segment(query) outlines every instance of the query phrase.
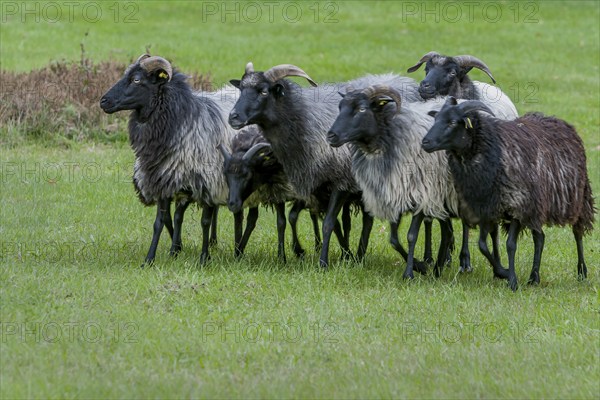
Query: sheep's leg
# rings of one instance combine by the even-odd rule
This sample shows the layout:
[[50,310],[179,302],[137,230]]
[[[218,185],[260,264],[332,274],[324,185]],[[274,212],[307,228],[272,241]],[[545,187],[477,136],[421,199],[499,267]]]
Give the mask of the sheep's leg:
[[312,222],[314,234],[315,242],[315,252],[318,252],[321,248],[322,244],[321,239],[321,235],[319,225],[319,218],[318,213],[310,211],[310,215]]
[[447,262],[448,257],[448,253],[451,252],[451,248],[452,242],[451,237],[453,236],[453,232],[451,226],[451,222],[448,218],[448,220],[439,220],[440,227],[441,231],[441,240],[436,263],[434,267],[434,277],[440,277],[444,266]]
[[298,257],[302,257],[305,252],[300,243],[298,236],[297,228],[297,224],[300,212],[305,208],[305,203],[299,200],[295,200],[293,204],[288,216],[290,225],[292,230],[292,247],[294,254]]
[[215,213],[215,207],[209,206],[204,206],[201,219],[201,224],[203,233],[202,248],[200,258],[200,263],[203,264],[210,260],[209,249],[210,240],[209,238],[211,225],[213,222],[213,216]]
[[155,258],[155,256],[160,237],[166,220],[170,220],[170,207],[171,199],[160,199],[157,204],[157,212],[154,223],[153,228],[153,235],[150,247],[144,262],[142,266],[152,264]]
[[367,249],[370,235],[373,225],[374,219],[364,208],[361,204],[362,218],[362,231],[357,250],[357,253],[356,257],[358,261],[363,259]]
[[181,252],[182,248],[182,239],[181,237],[183,220],[185,212],[189,205],[191,201],[186,200],[176,205],[174,216],[174,231],[172,237],[172,245],[170,251],[170,256],[177,256]]
[[276,204],[275,206],[277,214],[277,221],[278,243],[278,258],[284,262],[286,262],[285,245],[285,236],[286,222],[285,207],[285,203],[281,202]]
[[239,212],[233,213],[234,217],[234,257],[238,258],[242,255],[243,251],[241,249],[241,244],[243,229],[243,224],[244,216],[243,211]]
[[543,250],[545,238],[545,235],[542,230],[538,231],[532,229],[532,234],[534,242],[534,258],[533,265],[528,284],[539,284],[540,282],[539,270],[541,262],[541,257]]
[[432,249],[432,221],[429,217],[424,220],[425,234],[425,246],[423,258],[424,262],[429,264],[433,262]]
[[344,237],[346,242],[349,243],[350,239],[350,234],[352,222],[351,217],[350,203],[345,203],[342,209],[342,221],[343,231]]
[[419,230],[424,217],[423,213],[413,214],[410,227],[407,236],[408,246],[409,244],[408,250],[407,265],[404,273],[402,278],[409,279],[414,278],[413,272],[414,262],[414,253],[415,247],[418,237]]
[[518,220],[513,219],[510,224],[508,232],[508,236],[506,244],[508,256],[509,265],[508,278],[508,283],[511,290],[516,291],[518,287],[517,278],[515,270],[515,256],[517,248],[517,241],[521,226]]
[[[323,235],[323,245],[320,257],[320,266],[326,269],[329,263],[328,261],[329,247],[332,231],[333,232],[336,225],[338,224],[337,217],[348,195],[347,193],[336,190],[334,190],[331,195],[328,206],[328,209],[324,220],[322,229]],[[350,252],[346,245],[344,249],[345,244],[343,240],[341,241],[342,251]]]
[[472,272],[472,268],[470,259],[469,242],[469,228],[466,223],[462,222],[462,243],[460,255],[460,272]]
[[583,280],[587,278],[587,267],[585,263],[583,249],[583,244],[582,240],[583,234],[574,228],[573,231],[577,247],[578,261],[577,269],[578,273],[578,279]]
[[249,209],[247,217],[246,225],[243,236],[240,243],[240,251],[242,255],[244,252],[250,237],[252,233],[256,226],[256,222],[258,218],[259,212],[258,207],[253,207]]
[[[481,223],[479,229],[480,229],[479,242],[479,248],[481,252],[486,258],[492,267],[494,276],[495,278],[508,279],[508,270],[502,267],[499,256],[498,247],[498,226],[495,224]],[[492,233],[492,238],[494,249],[494,255],[490,254],[487,242],[487,237],[491,229]]]
[[214,207],[214,210],[212,216],[211,224],[211,228],[209,244],[211,246],[216,246],[218,242],[217,238],[217,234],[218,212],[218,207]]
[[[401,219],[401,215],[396,222],[390,222],[390,242],[392,246],[403,258],[406,262],[408,259],[408,254],[400,242],[398,236],[398,230]],[[425,275],[427,271],[427,263],[422,261],[414,260],[414,264],[413,269],[421,274]]]

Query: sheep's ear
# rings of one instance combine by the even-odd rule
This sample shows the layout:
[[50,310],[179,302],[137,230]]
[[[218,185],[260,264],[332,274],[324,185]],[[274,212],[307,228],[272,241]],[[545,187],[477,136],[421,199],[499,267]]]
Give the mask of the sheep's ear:
[[278,83],[273,86],[272,90],[276,97],[281,97],[285,96],[285,89],[283,85]]
[[153,74],[155,82],[161,84],[168,82],[170,79],[168,74],[165,70],[161,69],[157,69]]
[[434,110],[432,110],[428,112],[428,115],[435,118],[436,114],[437,116],[438,111]]
[[240,87],[241,81],[236,79],[233,79],[229,81],[231,85],[239,89]]

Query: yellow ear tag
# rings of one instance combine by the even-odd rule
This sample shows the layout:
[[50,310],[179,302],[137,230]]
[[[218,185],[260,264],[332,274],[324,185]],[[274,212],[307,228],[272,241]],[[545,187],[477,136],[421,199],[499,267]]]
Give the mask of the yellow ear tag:
[[386,100],[382,100],[379,102],[379,106],[383,106],[387,104],[389,102]]
[[470,118],[466,118],[466,123],[467,127],[472,129],[473,127],[472,123],[471,122]]
[[159,76],[159,78],[163,79],[167,79],[168,77],[168,75],[164,72],[160,72],[158,76]]

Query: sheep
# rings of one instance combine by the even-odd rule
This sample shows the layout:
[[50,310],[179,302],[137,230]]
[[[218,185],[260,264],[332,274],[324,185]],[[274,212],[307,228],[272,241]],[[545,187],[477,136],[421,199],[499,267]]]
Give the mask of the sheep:
[[[531,230],[534,242],[534,260],[528,284],[538,284],[540,280],[539,271],[545,236],[542,229],[544,225],[571,225],[576,242],[578,257],[577,271],[580,278],[587,278],[587,269],[584,259],[582,237],[593,229],[595,206],[587,173],[585,151],[581,140],[573,126],[560,119],[537,113],[528,113],[513,121],[505,121],[477,112],[482,111],[493,115],[489,107],[480,101],[467,101],[460,104],[451,96],[438,113],[434,109],[428,114],[435,117],[435,122],[422,142],[423,149],[428,152],[446,150],[459,201],[459,214],[468,224],[480,226],[480,248],[496,271],[504,270],[503,275],[514,292],[518,287],[514,260],[518,236],[523,227]],[[500,266],[499,259],[491,258],[485,244],[488,227],[502,221],[508,232],[507,247],[509,266],[507,271]]]
[[[446,96],[452,96],[458,99],[473,100],[480,100],[487,104],[500,119],[512,120],[518,117],[517,111],[511,100],[498,88],[485,83],[470,80],[467,74],[473,68],[478,68],[487,74],[495,85],[496,82],[488,66],[482,60],[470,55],[448,57],[432,51],[424,55],[417,64],[406,71],[410,73],[419,69],[421,65],[425,63],[426,76],[419,85],[420,96],[425,100],[438,99],[443,102]],[[463,224],[463,236],[460,257],[460,272],[472,271],[468,246],[469,228]],[[497,249],[497,230],[493,229],[492,234],[495,246]],[[431,224],[426,224],[426,235],[430,236]]]
[[[307,200],[313,196],[318,200],[320,210],[326,210],[322,229],[323,235],[323,243],[319,262],[322,267],[327,267],[329,263],[328,257],[330,237],[335,228],[338,214],[345,202],[354,202],[360,205],[360,192],[351,172],[351,161],[349,150],[344,148],[334,149],[329,146],[326,139],[326,133],[337,112],[336,106],[328,95],[336,92],[337,86],[326,86],[321,90],[304,89],[284,77],[297,76],[305,78],[313,87],[317,84],[300,68],[288,64],[275,66],[264,72],[254,71],[253,63],[247,63],[242,80],[230,80],[231,84],[239,89],[241,94],[229,116],[229,123],[233,128],[238,129],[250,124],[257,124],[272,148],[274,156],[280,161],[289,180],[299,197]],[[363,212],[363,227],[356,257],[360,260],[364,255],[373,221],[371,216]],[[349,255],[348,242],[349,232],[342,234],[342,252]]]
[[355,90],[345,93],[339,105],[339,114],[329,130],[328,141],[334,148],[349,143],[352,153],[352,171],[362,191],[365,209],[377,217],[390,221],[395,230],[403,213],[412,212],[413,216],[407,237],[409,245],[406,268],[402,277],[413,278],[414,260],[414,250],[421,222],[426,217],[439,219],[442,232],[442,238],[434,272],[436,276],[440,275],[447,258],[452,233],[449,221],[450,214],[456,214],[456,195],[450,182],[446,156],[439,154],[430,155],[420,149],[421,141],[431,124],[426,112],[435,106],[428,102],[402,103],[401,95],[392,87],[381,85],[373,85],[361,90]]
[[468,72],[473,68],[478,68],[487,74],[495,85],[496,81],[487,65],[479,59],[470,55],[464,55],[451,57],[442,55],[433,51],[424,55],[419,62],[406,71],[410,73],[417,71],[424,62],[426,75],[419,85],[419,92],[422,98],[427,100],[442,96],[452,96],[458,99],[479,100],[487,104],[495,113],[498,118],[509,120],[517,118],[518,114],[514,104],[499,88],[482,82],[472,81],[468,76]]
[[[134,169],[134,184],[143,203],[149,205],[157,204],[157,211],[151,245],[145,260],[145,265],[153,262],[162,229],[166,225],[172,236],[171,254],[176,254],[181,248],[181,227],[185,210],[192,201],[200,204],[203,209],[201,222],[203,233],[203,240],[200,261],[205,263],[209,258],[209,230],[218,205],[225,204],[227,199],[227,187],[222,168],[223,162],[222,155],[215,149],[218,143],[229,144],[235,132],[226,122],[227,113],[234,102],[232,96],[227,96],[227,88],[214,92],[194,92],[186,82],[187,76],[173,69],[168,60],[161,57],[144,54],[126,69],[123,77],[101,98],[100,107],[109,114],[124,110],[132,110],[129,121],[129,140],[136,157]],[[176,203],[173,229],[171,223],[170,207],[172,201]]]
[[[243,236],[240,231],[236,236],[241,238],[241,242],[236,244],[236,256],[243,254],[245,247],[254,228],[258,217],[258,205],[262,204],[274,207],[277,214],[278,246],[278,255],[285,263],[285,227],[286,223],[285,210],[285,202],[295,197],[293,190],[287,179],[282,166],[274,156],[270,146],[255,126],[250,126],[247,130],[239,132],[231,141],[231,154],[223,145],[219,146],[225,160],[224,169],[229,188],[228,206],[229,210],[240,215],[243,206],[249,207],[248,220]],[[290,221],[293,237],[293,249],[298,258],[304,254],[297,235],[297,214],[306,207],[306,202],[297,199],[292,208]],[[313,210],[311,214],[315,235],[315,248],[320,247],[320,240],[318,220],[318,214]],[[242,226],[241,222],[235,226]]]

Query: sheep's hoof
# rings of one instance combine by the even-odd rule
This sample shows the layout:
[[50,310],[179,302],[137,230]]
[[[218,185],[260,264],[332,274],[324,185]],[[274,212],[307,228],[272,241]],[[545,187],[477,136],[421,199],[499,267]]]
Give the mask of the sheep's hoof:
[[320,258],[319,263],[321,270],[326,271],[328,268],[328,261],[321,259]]
[[207,253],[202,253],[200,256],[200,264],[203,265],[209,262],[211,258],[209,254]]
[[414,275],[412,271],[405,271],[403,274],[403,279],[408,280],[412,280],[414,279]]
[[298,246],[293,248],[293,251],[296,257],[301,259],[303,258],[305,254],[305,250],[301,247]]
[[460,265],[459,272],[462,273],[469,273],[473,271],[473,269],[471,265],[470,264]]
[[171,257],[176,258],[182,250],[182,246],[180,245],[176,246],[172,246],[169,253]]
[[344,261],[352,261],[355,259],[350,251],[342,251],[341,260]]
[[414,270],[423,275],[426,275],[427,273],[427,268],[428,264],[426,262],[420,261],[416,261],[415,259],[413,266],[413,270]]
[[514,292],[518,289],[518,285],[516,276],[510,276],[508,280],[508,284],[511,290]]
[[493,274],[494,274],[494,278],[501,279],[509,279],[509,273],[508,269],[504,268],[497,268],[499,269],[494,269]]
[[432,264],[434,261],[433,257],[430,255],[426,256],[424,256],[423,262],[427,264]]
[[530,276],[528,281],[528,285],[539,285],[540,281],[540,278],[538,273],[532,272]]

